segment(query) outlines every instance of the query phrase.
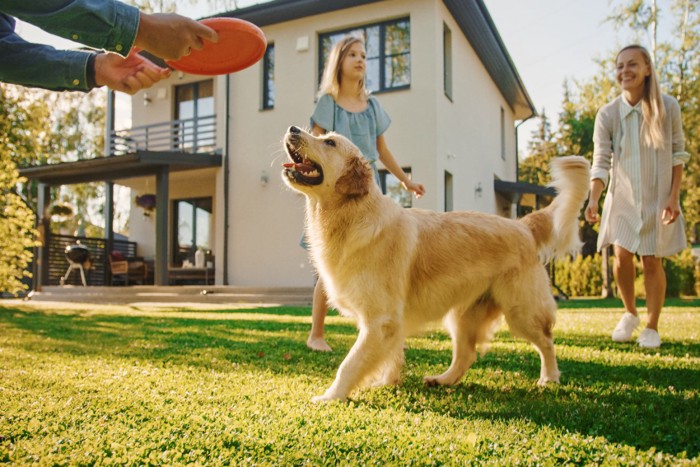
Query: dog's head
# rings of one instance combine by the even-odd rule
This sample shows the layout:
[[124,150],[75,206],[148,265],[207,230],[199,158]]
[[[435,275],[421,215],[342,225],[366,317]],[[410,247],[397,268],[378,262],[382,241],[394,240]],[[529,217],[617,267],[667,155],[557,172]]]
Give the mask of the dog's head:
[[374,184],[372,168],[356,146],[346,138],[336,133],[330,133],[317,137],[292,125],[288,130],[284,138],[285,148],[291,162],[283,164],[282,178],[288,186],[308,196],[327,198],[333,195],[345,197],[358,197],[366,195]]

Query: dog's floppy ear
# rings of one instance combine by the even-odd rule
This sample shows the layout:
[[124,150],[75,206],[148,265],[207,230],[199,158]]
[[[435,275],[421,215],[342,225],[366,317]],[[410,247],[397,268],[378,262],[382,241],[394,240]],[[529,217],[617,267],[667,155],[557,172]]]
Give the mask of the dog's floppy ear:
[[348,160],[345,170],[336,182],[335,189],[338,193],[349,196],[365,196],[369,191],[370,184],[373,183],[373,172],[368,162],[360,157],[353,157]]

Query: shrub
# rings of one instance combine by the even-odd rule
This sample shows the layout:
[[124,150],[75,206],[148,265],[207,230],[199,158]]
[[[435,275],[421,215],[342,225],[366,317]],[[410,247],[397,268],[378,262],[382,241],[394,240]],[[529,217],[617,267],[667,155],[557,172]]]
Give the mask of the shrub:
[[697,275],[698,268],[696,260],[690,249],[685,249],[680,253],[672,257],[664,259],[664,268],[666,273],[667,283],[667,288],[666,297],[676,297],[693,295],[697,294],[696,285],[699,279]]
[[570,296],[600,296],[602,289],[602,262],[600,254],[596,253],[595,255],[585,257],[578,255],[574,258],[567,256],[565,259],[554,261],[554,282],[564,293]]
[[[690,249],[685,249],[679,254],[663,259],[663,265],[666,276],[667,285],[666,298],[677,298],[683,296],[691,296],[700,295],[700,289],[697,282],[700,281],[700,265],[694,257]],[[635,297],[645,299],[646,295],[643,270],[641,260],[636,260]]]

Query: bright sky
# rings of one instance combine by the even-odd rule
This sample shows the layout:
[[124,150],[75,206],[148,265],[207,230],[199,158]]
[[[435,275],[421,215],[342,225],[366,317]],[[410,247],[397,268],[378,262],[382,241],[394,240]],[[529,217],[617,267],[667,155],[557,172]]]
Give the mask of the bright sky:
[[[538,112],[544,107],[552,123],[556,124],[562,98],[562,85],[565,79],[574,80],[586,80],[599,71],[594,61],[631,42],[639,42],[648,46],[648,37],[636,38],[627,30],[617,31],[612,23],[603,22],[612,10],[609,0],[484,0],[486,5],[527,90]],[[59,40],[27,24],[20,24],[17,32],[27,40],[46,42],[59,47],[70,47],[71,42]],[[669,0],[657,0],[662,20],[660,36],[670,28]],[[519,133],[522,153],[531,133],[537,128],[537,120],[533,119],[520,126]],[[181,13],[194,17],[205,16],[207,12],[195,7],[182,8]],[[238,0],[239,8],[260,2],[256,0]]]

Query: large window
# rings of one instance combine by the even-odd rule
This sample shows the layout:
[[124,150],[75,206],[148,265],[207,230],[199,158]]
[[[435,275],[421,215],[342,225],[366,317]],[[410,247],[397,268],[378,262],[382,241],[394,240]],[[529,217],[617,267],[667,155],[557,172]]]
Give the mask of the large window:
[[[392,174],[385,169],[379,169],[380,185],[383,193],[387,195],[403,207],[408,208],[412,207],[413,193],[405,190],[398,179]],[[411,168],[402,168],[409,178],[411,178]]]
[[263,60],[263,78],[262,88],[263,92],[262,97],[262,109],[270,109],[274,108],[275,100],[274,65],[275,65],[275,48],[274,44],[268,44]]
[[214,121],[213,117],[215,113],[213,89],[213,80],[204,81],[175,86],[175,119],[179,122],[176,131],[176,142],[179,149],[184,150],[211,150],[215,144],[214,133]]
[[212,246],[213,227],[212,222],[212,197],[204,198],[182,199],[173,201],[174,237],[174,248],[172,262],[174,266],[182,266],[186,260],[194,265],[194,256],[197,249],[210,250]]
[[387,22],[327,33],[319,36],[319,82],[329,53],[333,45],[346,35],[356,35],[364,38],[367,52],[367,70],[366,85],[367,89],[373,92],[409,88],[411,80],[410,27],[410,18],[404,18]]

